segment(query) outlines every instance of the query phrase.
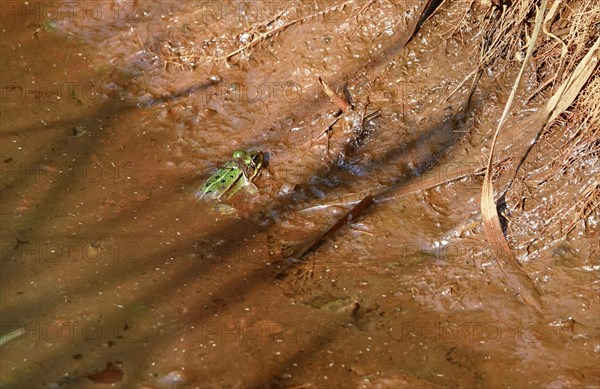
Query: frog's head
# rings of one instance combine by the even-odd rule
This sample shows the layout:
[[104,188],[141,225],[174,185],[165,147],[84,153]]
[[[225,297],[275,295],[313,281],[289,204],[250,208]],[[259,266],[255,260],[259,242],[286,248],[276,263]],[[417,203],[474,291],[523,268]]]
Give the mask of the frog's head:
[[247,152],[243,150],[237,150],[233,152],[233,158],[243,161],[244,165],[251,166],[256,169],[262,167],[264,156],[263,152],[259,151],[255,151]]
[[249,155],[246,151],[242,150],[235,150],[232,155],[234,159],[241,159],[243,160],[250,156]]

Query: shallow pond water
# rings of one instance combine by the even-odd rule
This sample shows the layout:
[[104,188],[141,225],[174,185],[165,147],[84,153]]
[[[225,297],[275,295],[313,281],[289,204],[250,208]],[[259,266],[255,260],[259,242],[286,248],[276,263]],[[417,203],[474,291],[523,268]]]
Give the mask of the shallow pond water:
[[[2,336],[21,330],[16,338],[2,346],[1,382],[4,387],[194,387],[209,388],[292,387],[300,388],[499,387],[599,387],[600,346],[597,225],[578,229],[560,244],[519,257],[544,297],[543,314],[521,303],[506,285],[481,232],[479,207],[480,179],[475,176],[374,204],[296,263],[287,259],[351,210],[350,200],[433,174],[442,182],[454,158],[483,151],[506,98],[496,85],[509,86],[515,71],[485,79],[472,96],[468,84],[449,97],[472,67],[479,50],[476,23],[486,12],[476,7],[465,14],[461,3],[445,4],[408,43],[425,2],[212,2],[109,1],[96,3],[3,3],[2,50],[2,252],[1,293]],[[265,151],[269,162],[255,182],[260,191],[256,196],[241,192],[221,207],[194,199],[195,190],[237,149]],[[354,105],[361,125],[342,117],[318,84],[318,75]],[[275,28],[279,32],[227,60],[213,61]],[[591,168],[582,178],[598,173]],[[536,215],[525,214],[531,225]]]

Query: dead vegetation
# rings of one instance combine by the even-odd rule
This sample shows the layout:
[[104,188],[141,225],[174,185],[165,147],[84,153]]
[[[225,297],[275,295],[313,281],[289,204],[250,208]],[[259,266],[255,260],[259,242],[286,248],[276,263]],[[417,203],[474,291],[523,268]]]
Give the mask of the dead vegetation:
[[[540,164],[519,174],[520,185],[540,194],[577,192],[577,197],[569,198],[567,194],[558,202],[563,203],[551,212],[542,212],[551,215],[543,223],[546,227],[537,233],[549,233],[555,228],[562,239],[579,223],[584,229],[598,223],[598,169],[600,157],[600,77],[596,71],[599,55],[597,47],[600,34],[600,10],[594,1],[585,0],[576,2],[553,1],[544,19],[543,32],[532,62],[536,83],[535,94],[539,93],[538,99],[542,100],[551,94],[560,107],[554,110],[544,125],[545,129],[532,147],[543,156]],[[581,73],[582,63],[589,55],[589,73],[574,95],[566,96],[560,94],[560,87],[573,82]],[[577,186],[569,191],[563,190],[575,182]],[[525,23],[522,31],[527,31],[528,27]],[[550,245],[556,239],[547,239]]]
[[[560,0],[554,1],[547,10],[547,0],[518,2],[510,8],[503,7],[498,19],[482,29],[488,33],[483,43],[479,69],[515,60],[521,63],[521,69],[516,79],[495,133],[482,191],[481,206],[485,233],[500,267],[514,289],[529,304],[541,310],[541,301],[534,285],[521,268],[504,234],[496,206],[492,179],[493,155],[499,133],[505,130],[504,137],[513,141],[505,142],[506,152],[516,159],[505,178],[513,188],[525,186],[522,169],[526,161],[537,154],[537,143],[546,141],[549,131],[542,132],[544,128],[560,118],[563,124],[560,128],[574,135],[563,137],[562,153],[552,159],[553,152],[546,152],[539,157],[543,164],[545,179],[564,180],[569,172],[577,171],[581,187],[572,207],[561,209],[561,218],[564,224],[565,217],[571,220],[561,238],[565,237],[579,221],[584,221],[584,228],[587,229],[586,221],[592,219],[597,223],[598,195],[597,169],[598,161],[598,116],[597,102],[600,98],[595,79],[590,80],[597,66],[599,39],[597,39],[598,11],[590,1],[562,5]],[[543,103],[538,111],[516,125],[504,129],[503,124],[512,108],[512,102],[521,83],[521,77],[530,59],[536,79],[535,89],[526,102],[547,88],[551,96]],[[550,248],[557,240],[542,235],[549,232],[550,221],[560,219],[556,213],[550,220],[535,224],[543,227],[531,232],[532,240],[543,242],[539,250]],[[548,192],[543,180],[534,185],[526,185],[527,192]],[[588,176],[577,166],[582,164],[588,165]],[[589,165],[590,154],[595,154],[593,164]],[[505,218],[514,222],[515,214]],[[527,53],[523,57],[522,50],[527,46]],[[522,211],[521,217],[532,217]],[[536,15],[534,24],[532,14],[534,9]],[[541,29],[544,34],[538,39]],[[572,192],[562,190],[561,194]]]
[[[551,2],[543,15],[540,38],[532,42],[535,15],[544,1],[529,1],[490,5],[489,12],[480,27],[482,39],[479,65],[464,80],[455,91],[486,68],[506,67],[525,60],[524,50],[530,47],[532,51],[531,63],[526,73],[526,78],[535,80],[527,86],[531,91],[529,97],[523,101],[526,106],[533,98],[546,109],[545,115],[539,115],[535,120],[523,121],[527,126],[511,126],[504,135],[504,139],[523,140],[522,132],[533,126],[539,127],[540,134],[531,138],[532,144],[525,149],[514,141],[503,144],[521,166],[525,159],[532,160],[532,156],[522,154],[530,150],[541,155],[536,166],[528,166],[529,170],[520,170],[512,188],[526,188],[528,193],[545,193],[557,190],[550,182],[572,183],[574,177],[581,177],[577,199],[562,199],[569,207],[560,207],[544,224],[558,223],[563,238],[579,221],[584,226],[598,224],[598,171],[600,155],[600,77],[596,71],[598,60],[598,37],[600,33],[600,9],[594,1],[588,0],[569,2],[558,0]],[[467,2],[466,7],[474,7],[476,2]],[[517,81],[515,88],[524,88]]]

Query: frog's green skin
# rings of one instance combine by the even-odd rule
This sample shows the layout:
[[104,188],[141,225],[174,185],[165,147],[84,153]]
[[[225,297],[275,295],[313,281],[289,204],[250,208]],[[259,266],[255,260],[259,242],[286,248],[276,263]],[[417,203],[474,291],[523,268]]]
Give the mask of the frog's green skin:
[[232,160],[228,162],[205,182],[196,192],[196,197],[198,200],[209,199],[220,199],[224,197],[228,199],[241,189],[244,188],[252,194],[258,193],[258,188],[251,182],[261,173],[264,156],[263,152],[248,152],[241,150],[237,150],[233,152]]

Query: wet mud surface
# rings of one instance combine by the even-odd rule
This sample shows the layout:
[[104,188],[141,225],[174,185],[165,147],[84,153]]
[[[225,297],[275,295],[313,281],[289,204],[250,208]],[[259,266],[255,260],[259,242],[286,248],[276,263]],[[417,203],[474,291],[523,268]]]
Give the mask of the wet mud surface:
[[[205,388],[600,387],[599,256],[597,213],[564,235],[545,205],[568,210],[580,186],[556,180],[546,192],[525,197],[525,186],[508,192],[506,202],[514,222],[508,232],[510,245],[542,295],[542,313],[524,304],[508,288],[482,233],[480,210],[481,176],[474,176],[377,202],[298,261],[289,261],[307,242],[320,235],[353,207],[349,201],[433,174],[442,183],[453,161],[486,152],[518,66],[487,69],[476,87],[462,79],[473,70],[480,37],[477,25],[488,12],[474,5],[467,13],[460,2],[445,4],[410,37],[426,2],[301,2],[212,2],[104,2],[65,4],[50,9],[42,3],[10,2],[3,10],[1,48],[2,271],[0,276],[2,336],[21,329],[19,336],[3,345],[0,377],[3,387],[198,387]],[[238,149],[264,151],[269,162],[255,181],[260,193],[239,192],[223,206],[194,199],[195,190]],[[318,75],[355,107],[352,114],[340,114],[317,82]],[[533,149],[526,170],[541,175],[552,148],[547,144]],[[587,182],[599,173],[597,158],[571,176],[574,183]],[[542,100],[525,101],[533,86],[520,93],[517,118],[536,110]],[[277,29],[277,33],[226,59],[228,54],[248,45],[255,36]]]

